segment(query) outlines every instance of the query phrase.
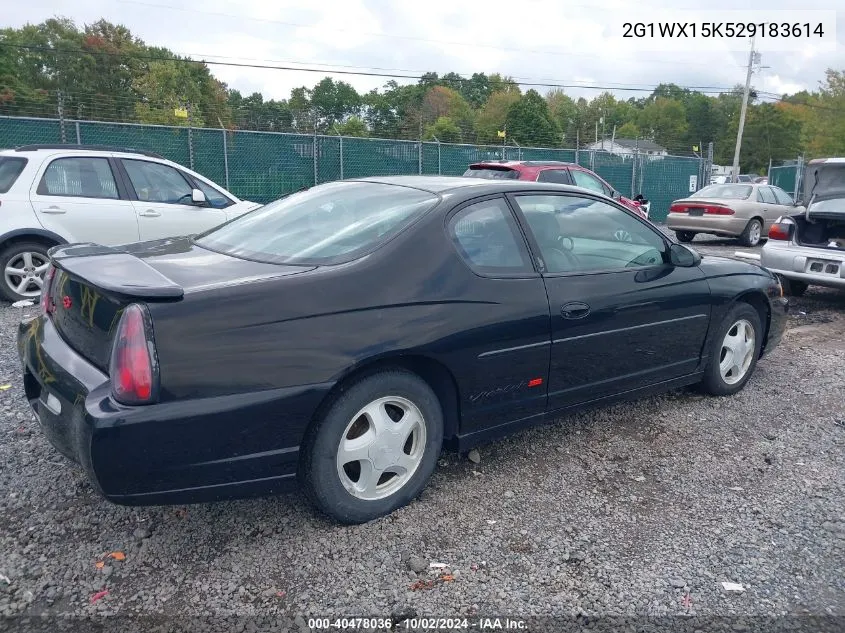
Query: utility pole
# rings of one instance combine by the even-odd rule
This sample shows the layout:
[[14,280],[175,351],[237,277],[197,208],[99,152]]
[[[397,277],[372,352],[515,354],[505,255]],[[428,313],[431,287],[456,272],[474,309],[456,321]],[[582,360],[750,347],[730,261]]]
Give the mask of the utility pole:
[[739,162],[742,138],[746,116],[750,89],[750,85],[753,67],[758,55],[754,50],[754,37],[752,37],[745,85],[738,129],[732,172],[732,182],[738,182]]

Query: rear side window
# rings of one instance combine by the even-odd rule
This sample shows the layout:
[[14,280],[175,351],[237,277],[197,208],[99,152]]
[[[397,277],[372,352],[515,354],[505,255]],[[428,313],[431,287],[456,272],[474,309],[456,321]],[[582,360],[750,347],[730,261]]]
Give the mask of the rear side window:
[[7,193],[15,182],[23,170],[28,159],[15,157],[0,157],[0,193]]
[[575,185],[606,195],[610,195],[610,192],[606,186],[596,177],[591,174],[581,170],[572,169],[571,172]]
[[515,170],[508,168],[489,167],[475,168],[471,167],[463,174],[464,176],[489,179],[519,179],[519,172]]
[[770,187],[774,193],[777,200],[778,204],[787,206],[791,206],[794,204],[793,200],[791,196],[781,189],[777,187]]
[[75,197],[115,199],[119,198],[116,183],[108,159],[91,157],[69,157],[53,160],[45,171],[37,190],[38,195],[66,196]]
[[449,229],[453,239],[460,253],[472,269],[480,274],[492,276],[533,272],[525,244],[510,210],[502,198],[497,198],[476,203],[464,208],[450,220]]
[[537,179],[540,182],[545,182],[565,184],[572,184],[570,180],[568,171],[564,169],[548,169],[540,172],[540,173]]

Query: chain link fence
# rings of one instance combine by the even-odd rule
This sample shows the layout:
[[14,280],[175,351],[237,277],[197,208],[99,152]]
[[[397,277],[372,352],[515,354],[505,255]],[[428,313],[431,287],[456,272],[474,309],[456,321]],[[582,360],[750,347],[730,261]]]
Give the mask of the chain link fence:
[[151,151],[194,170],[224,187],[240,198],[265,203],[306,187],[339,179],[384,175],[421,174],[462,175],[470,163],[494,160],[562,161],[576,163],[595,171],[620,193],[632,197],[640,193],[651,202],[651,218],[656,221],[664,220],[672,201],[686,196],[708,183],[705,159],[674,156],[649,156],[638,153],[615,155],[605,151],[463,144],[259,131],[249,131],[142,124],[11,117],[0,117],[0,149],[30,144],[58,144],[103,145]]
[[801,176],[803,173],[803,158],[799,157],[797,160],[781,166],[774,166],[770,168],[768,174],[769,184],[777,186],[789,193],[796,199],[800,196]]

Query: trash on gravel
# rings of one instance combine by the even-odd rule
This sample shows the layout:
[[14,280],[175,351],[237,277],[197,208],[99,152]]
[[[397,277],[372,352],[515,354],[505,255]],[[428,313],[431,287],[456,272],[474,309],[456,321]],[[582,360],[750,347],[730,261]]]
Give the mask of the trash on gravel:
[[682,597],[681,602],[682,606],[683,606],[688,609],[692,606],[692,600],[690,594],[686,594]]
[[21,300],[15,302],[11,304],[11,307],[16,308],[32,307],[35,304],[31,301],[27,300]]
[[732,491],[736,491],[739,492],[745,490],[741,487],[736,486],[732,487],[727,488]]
[[498,522],[495,520],[487,520],[487,524],[490,525],[494,525]]
[[11,585],[11,581],[9,577],[5,575],[1,574],[0,575],[0,580],[4,581],[7,585]]
[[415,591],[431,589],[432,588],[439,584],[450,582],[454,581],[454,576],[452,574],[444,573],[437,578],[430,580],[420,580],[416,581],[410,585],[410,590]]
[[633,482],[634,481],[639,482],[644,482],[646,478],[642,475],[638,475],[640,476],[632,477]]
[[480,463],[481,459],[480,453],[477,449],[473,449],[469,451],[468,456],[469,461],[476,464]]
[[104,597],[109,594],[109,590],[102,590],[92,595],[90,599],[90,603],[92,604],[96,602]]
[[99,561],[95,563],[95,568],[99,570],[99,569],[103,569],[104,565],[105,567],[105,562],[103,561]]
[[745,590],[742,584],[738,583],[730,582],[722,582],[722,585],[725,591],[734,592],[744,592]]
[[446,563],[436,562],[431,562],[428,566],[432,569],[441,569],[448,568],[451,566],[450,565]]
[[108,557],[118,561],[123,561],[127,558],[126,557],[125,553],[121,551],[114,551],[109,554]]
[[0,385],[0,390],[4,391],[10,389],[12,385],[10,384],[3,384],[5,385]]

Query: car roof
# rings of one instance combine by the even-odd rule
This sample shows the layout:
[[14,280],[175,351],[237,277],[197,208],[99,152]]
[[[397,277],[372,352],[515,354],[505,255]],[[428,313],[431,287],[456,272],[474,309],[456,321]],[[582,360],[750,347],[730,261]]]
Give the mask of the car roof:
[[515,180],[493,180],[481,178],[458,176],[437,176],[411,175],[409,176],[377,176],[355,179],[353,181],[380,183],[414,188],[436,194],[465,192],[477,195],[522,190],[570,191],[580,193],[587,192],[596,193],[581,187],[551,183]]
[[485,160],[471,163],[470,167],[490,166],[509,167],[518,167],[522,166],[529,167],[557,167],[568,166],[581,167],[571,162],[548,160],[542,161],[538,161],[527,160],[523,161],[505,160]]
[[163,160],[164,157],[156,153],[140,149],[106,145],[50,144],[30,144],[16,147],[3,153],[12,153],[47,152],[51,153],[62,152],[107,152],[129,154],[141,155]]

